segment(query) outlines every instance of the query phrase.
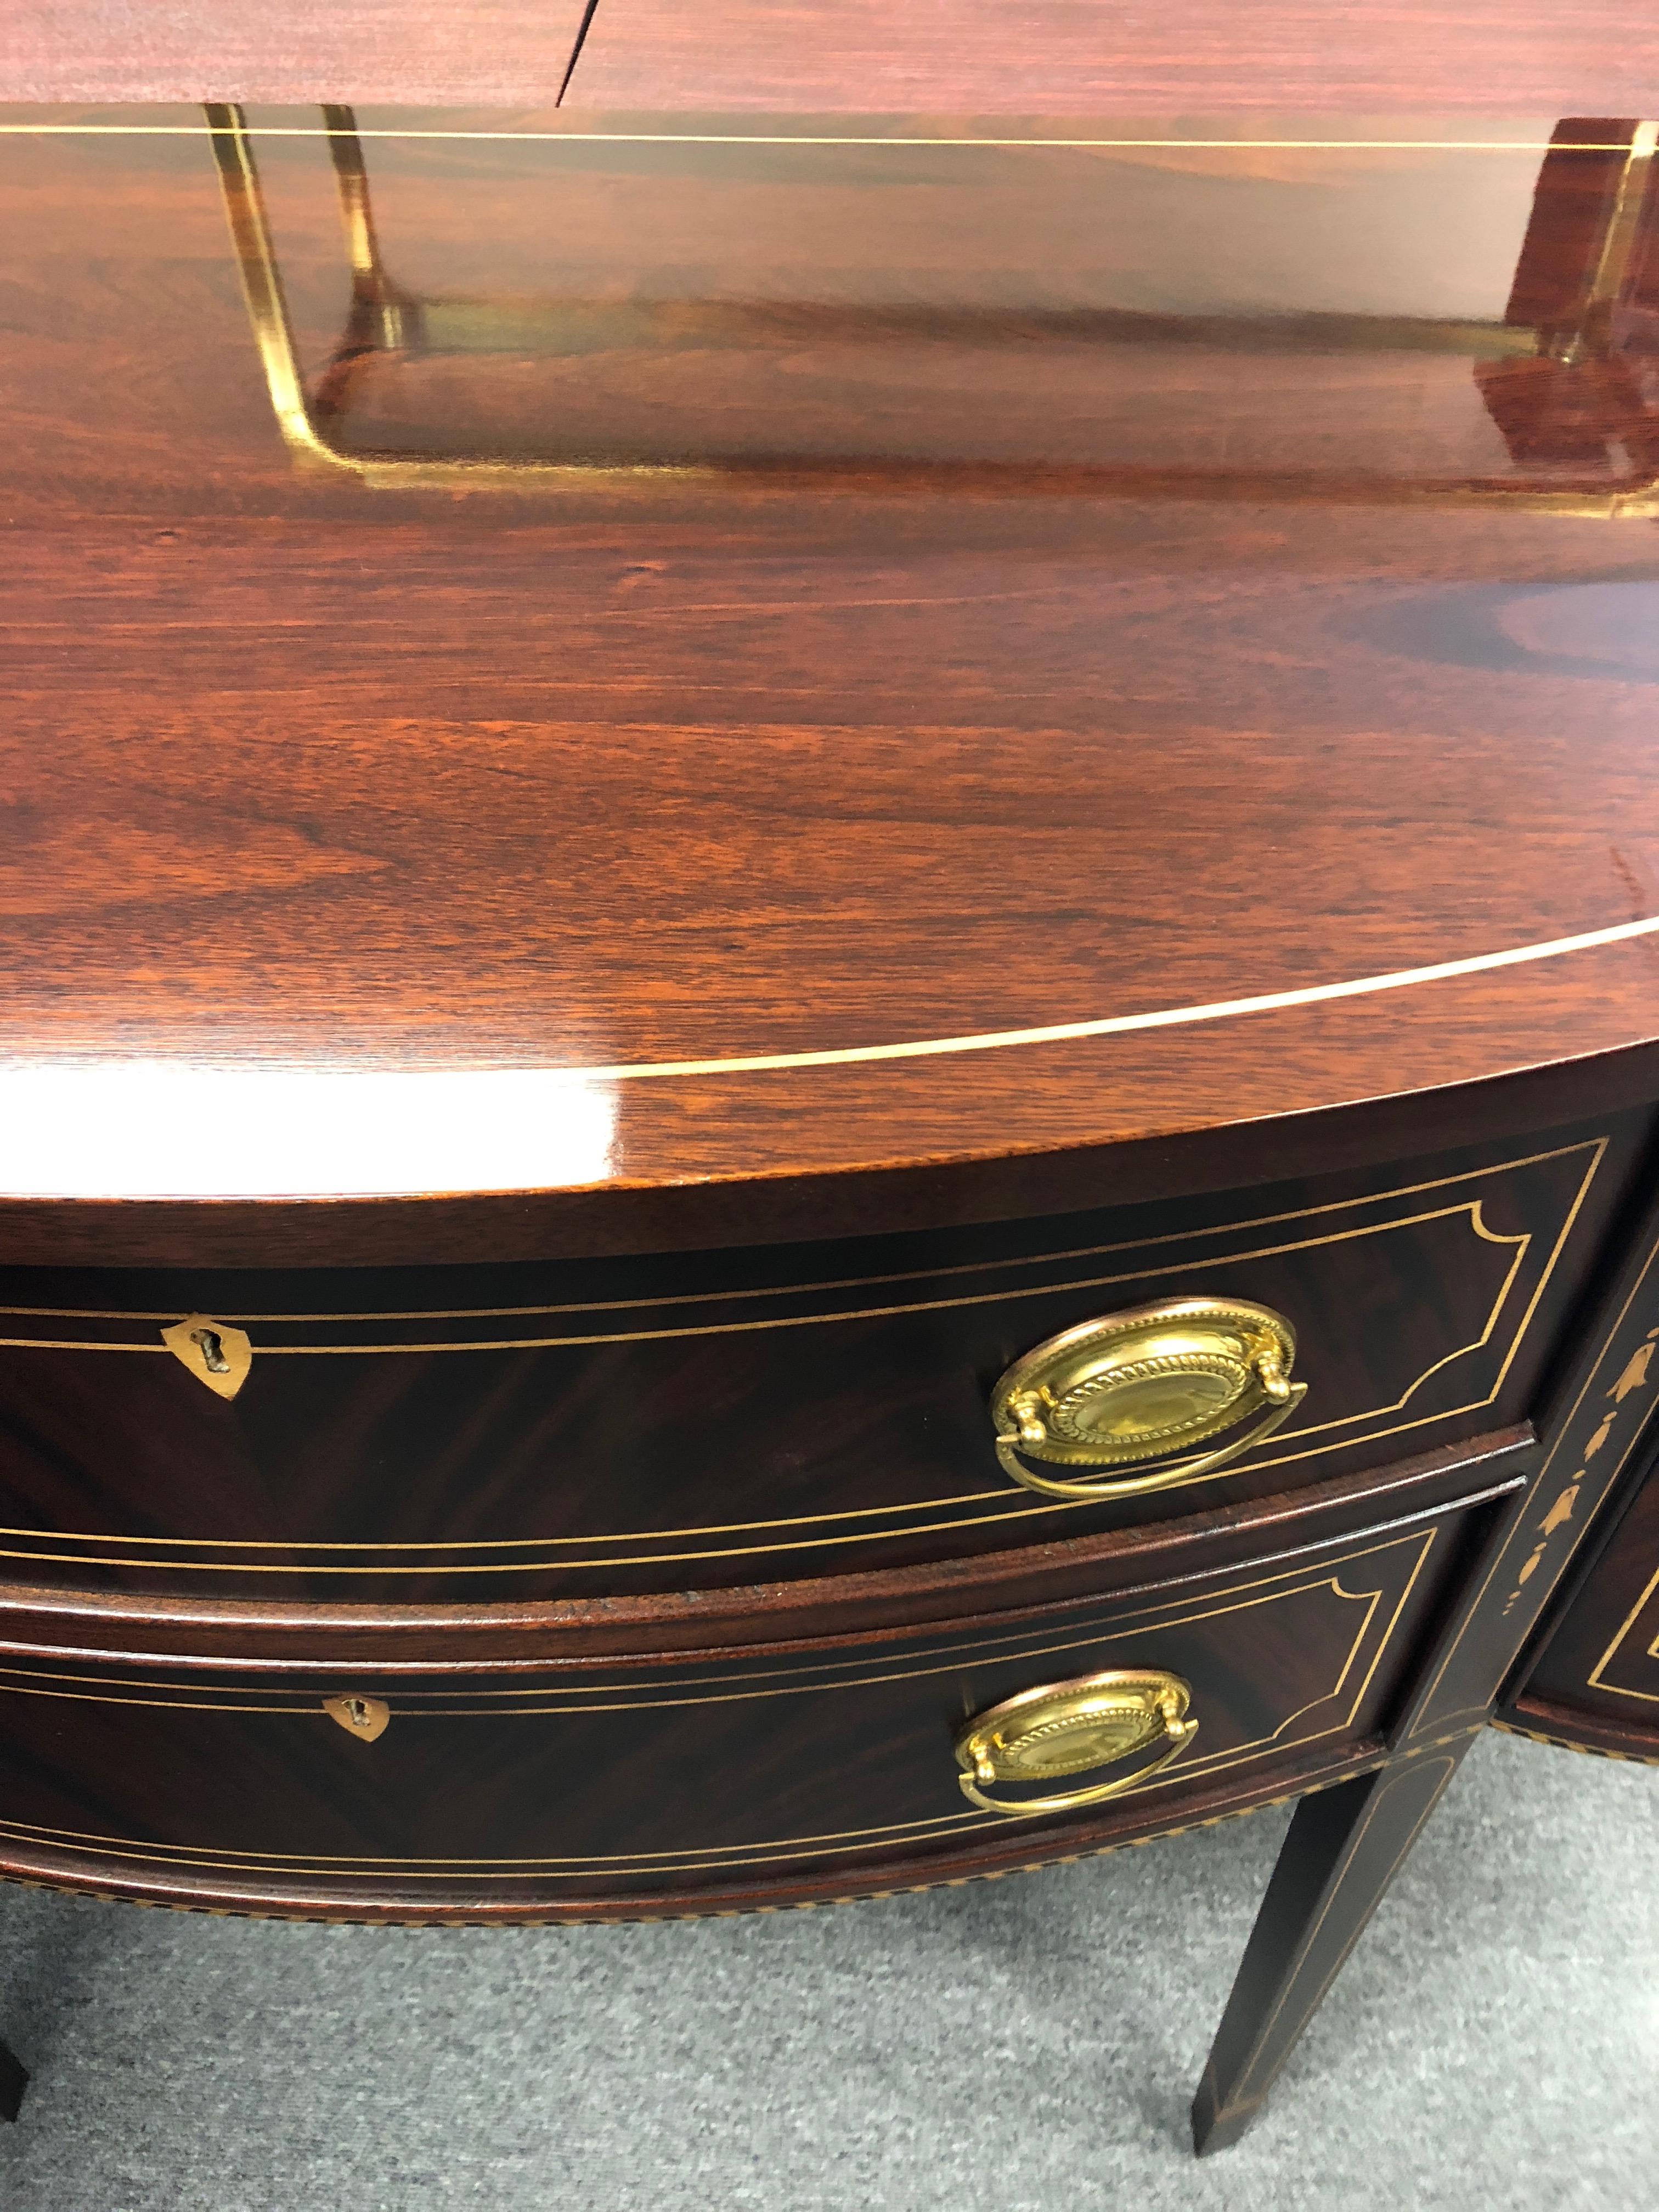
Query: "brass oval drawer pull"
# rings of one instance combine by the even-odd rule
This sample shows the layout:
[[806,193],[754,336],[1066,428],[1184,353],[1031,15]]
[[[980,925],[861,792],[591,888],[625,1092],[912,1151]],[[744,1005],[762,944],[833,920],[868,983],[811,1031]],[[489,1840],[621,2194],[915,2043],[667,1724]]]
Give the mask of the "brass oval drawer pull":
[[[1297,1344],[1292,1325],[1268,1309],[1242,1302],[1194,1298],[1150,1305],[1077,1326],[1044,1341],[1012,1364],[996,1385],[990,1399],[999,1460],[1012,1478],[1033,1491],[1068,1498],[1111,1498],[1176,1486],[1215,1471],[1271,1435],[1304,1400],[1307,1385],[1289,1380]],[[1073,1468],[1110,1468],[1184,1451],[1259,1415],[1232,1441],[1124,1478],[1063,1479],[1035,1473],[1023,1459]]]
[[[1191,1692],[1186,1680],[1162,1670],[1114,1670],[1019,1693],[977,1717],[956,1738],[959,1787],[971,1803],[989,1811],[1013,1817],[1067,1812],[1101,1803],[1145,1781],[1171,1764],[1197,1733],[1198,1722],[1187,1717]],[[1131,1771],[1086,1787],[1036,1798],[998,1799],[985,1793],[995,1783],[1037,1783],[1114,1764],[1162,1742],[1161,1755]]]

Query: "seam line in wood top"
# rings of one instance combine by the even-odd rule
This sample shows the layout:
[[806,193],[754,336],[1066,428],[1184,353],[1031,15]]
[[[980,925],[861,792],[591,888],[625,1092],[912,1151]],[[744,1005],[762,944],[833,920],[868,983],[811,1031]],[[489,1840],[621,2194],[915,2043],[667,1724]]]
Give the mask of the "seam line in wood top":
[[574,1066],[550,1072],[563,1077],[604,1082],[769,1073],[821,1066],[835,1066],[1082,1041],[1283,1011],[1487,973],[1498,969],[1607,947],[1659,933],[1659,915],[1550,940],[1355,979],[1178,1007],[1006,1030],[788,1054],[739,1055],[662,1062],[622,1063],[594,1067]]
[[[1559,938],[1413,968],[1231,1000],[1018,1029],[786,1053],[726,1055],[659,1062],[578,1063],[516,1071],[554,1085],[615,1085],[631,1081],[701,1079],[878,1064],[1054,1044],[1078,1042],[1296,1009],[1472,976],[1592,950],[1606,949],[1659,933],[1659,915]],[[0,1195],[27,1197],[41,1194],[0,1189]],[[317,1079],[326,1085],[326,1070]]]

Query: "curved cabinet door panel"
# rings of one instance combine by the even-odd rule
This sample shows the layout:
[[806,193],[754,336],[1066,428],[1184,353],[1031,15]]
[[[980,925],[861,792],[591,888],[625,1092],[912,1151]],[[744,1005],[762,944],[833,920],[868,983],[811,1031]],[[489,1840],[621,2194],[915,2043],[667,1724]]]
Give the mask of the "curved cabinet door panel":
[[1659,1473],[1650,1472],[1548,1636],[1525,1679],[1503,1711],[1503,1724],[1579,1747],[1626,1757],[1659,1760]]
[[[957,1878],[1218,1815],[1364,1763],[1445,1582],[1505,1480],[1502,1462],[1470,1463],[1454,1500],[1285,1552],[1239,1530],[1231,1565],[1176,1581],[935,1623],[811,1640],[584,1661],[579,1617],[520,1662],[469,1662],[463,1622],[448,1665],[392,1636],[371,1660],[232,1661],[9,1649],[0,1678],[0,1872],[183,1903],[398,1917],[689,1911]],[[1013,1742],[966,1779],[957,1741],[975,1721]],[[1034,1593],[1066,1589],[1073,1547],[1057,1546],[1030,1580]]]

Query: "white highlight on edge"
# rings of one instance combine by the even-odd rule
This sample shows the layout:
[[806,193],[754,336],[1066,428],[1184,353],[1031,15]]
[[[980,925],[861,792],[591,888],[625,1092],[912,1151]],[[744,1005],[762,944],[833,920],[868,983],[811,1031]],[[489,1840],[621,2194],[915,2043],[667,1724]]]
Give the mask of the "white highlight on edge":
[[572,1188],[604,1182],[611,1171],[619,1085],[635,1080],[768,1073],[1089,1040],[1295,1008],[1446,981],[1620,944],[1659,933],[1659,915],[1577,935],[1382,975],[1226,1000],[1033,1028],[816,1051],[578,1068],[396,1069],[319,1066],[209,1066],[182,1060],[20,1062],[0,1066],[0,1195],[68,1198],[285,1198],[348,1193],[368,1196]]

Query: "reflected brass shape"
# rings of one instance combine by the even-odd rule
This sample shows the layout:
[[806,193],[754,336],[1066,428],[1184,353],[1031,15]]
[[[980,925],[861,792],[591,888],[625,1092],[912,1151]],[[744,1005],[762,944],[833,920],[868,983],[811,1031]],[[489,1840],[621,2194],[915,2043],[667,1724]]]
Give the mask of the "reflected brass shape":
[[354,1694],[323,1699],[323,1711],[348,1733],[365,1742],[375,1741],[385,1731],[391,1717],[389,1706],[380,1699]]
[[240,1329],[204,1315],[194,1314],[160,1331],[164,1344],[198,1380],[222,1398],[234,1400],[246,1382],[251,1370],[252,1349],[249,1336]]
[[[771,466],[730,459],[511,458],[485,450],[451,455],[349,448],[339,434],[343,402],[360,364],[375,356],[564,349],[582,304],[417,297],[391,278],[380,256],[361,137],[349,106],[323,107],[350,275],[352,303],[343,338],[319,378],[307,381],[295,342],[245,109],[233,103],[206,103],[204,112],[252,332],[275,418],[295,468],[355,477],[374,490],[455,488],[561,491],[601,475],[721,482]],[[1500,320],[1311,310],[1224,318],[1226,342],[1248,349],[1467,356],[1490,415],[1514,455],[1533,457],[1563,441],[1576,453],[1585,403],[1623,391],[1632,372],[1617,312],[1637,284],[1659,224],[1659,124],[1647,120],[1605,125],[1620,135],[1599,149],[1624,158],[1600,216],[1579,295],[1565,317],[1541,322],[1511,310]],[[1420,478],[1304,465],[1197,467],[1172,453],[1168,462],[1094,463],[1057,472],[1023,463],[886,461],[872,453],[858,465],[892,477],[988,486],[1066,483],[1088,495],[1232,500],[1269,497],[1326,504],[1491,506],[1592,519],[1659,519],[1659,428],[1647,404],[1638,403],[1626,431],[1611,436],[1596,471],[1574,465],[1555,481],[1479,475]],[[1108,309],[1096,316],[1100,336],[1118,342],[1210,342],[1213,319]],[[1592,149],[1561,125],[1536,187],[1534,224],[1551,234],[1567,162]],[[741,346],[768,319],[751,304],[703,302],[697,307],[711,343]],[[916,328],[935,337],[952,330],[951,311],[921,302],[912,309]],[[615,343],[617,313],[608,307],[602,319]],[[649,317],[637,311],[635,337],[646,335]],[[824,336],[848,334],[823,321]]]
[[[955,1746],[962,1794],[980,1808],[1011,1817],[1065,1813],[1097,1804],[1133,1788],[1167,1767],[1193,1740],[1200,1724],[1188,1716],[1191,1686],[1164,1670],[1114,1670],[1019,1693],[977,1717],[957,1736]],[[1160,1755],[1133,1771],[1079,1790],[1024,1799],[1000,1799],[985,1794],[992,1784],[1036,1784],[1110,1765],[1161,1744]]]
[[[1039,1493],[1072,1498],[1108,1498],[1159,1490],[1212,1474],[1275,1431],[1306,1395],[1306,1384],[1290,1382],[1297,1338],[1290,1322],[1267,1308],[1237,1301],[1194,1298],[1155,1304],[1077,1326],[1043,1341],[1014,1363],[996,1384],[990,1401],[999,1461],[1014,1480]],[[1062,1467],[1102,1468],[1133,1465],[1199,1445],[1255,1416],[1255,1425],[1228,1443],[1124,1479],[1062,1480],[1034,1473],[1021,1457]]]

